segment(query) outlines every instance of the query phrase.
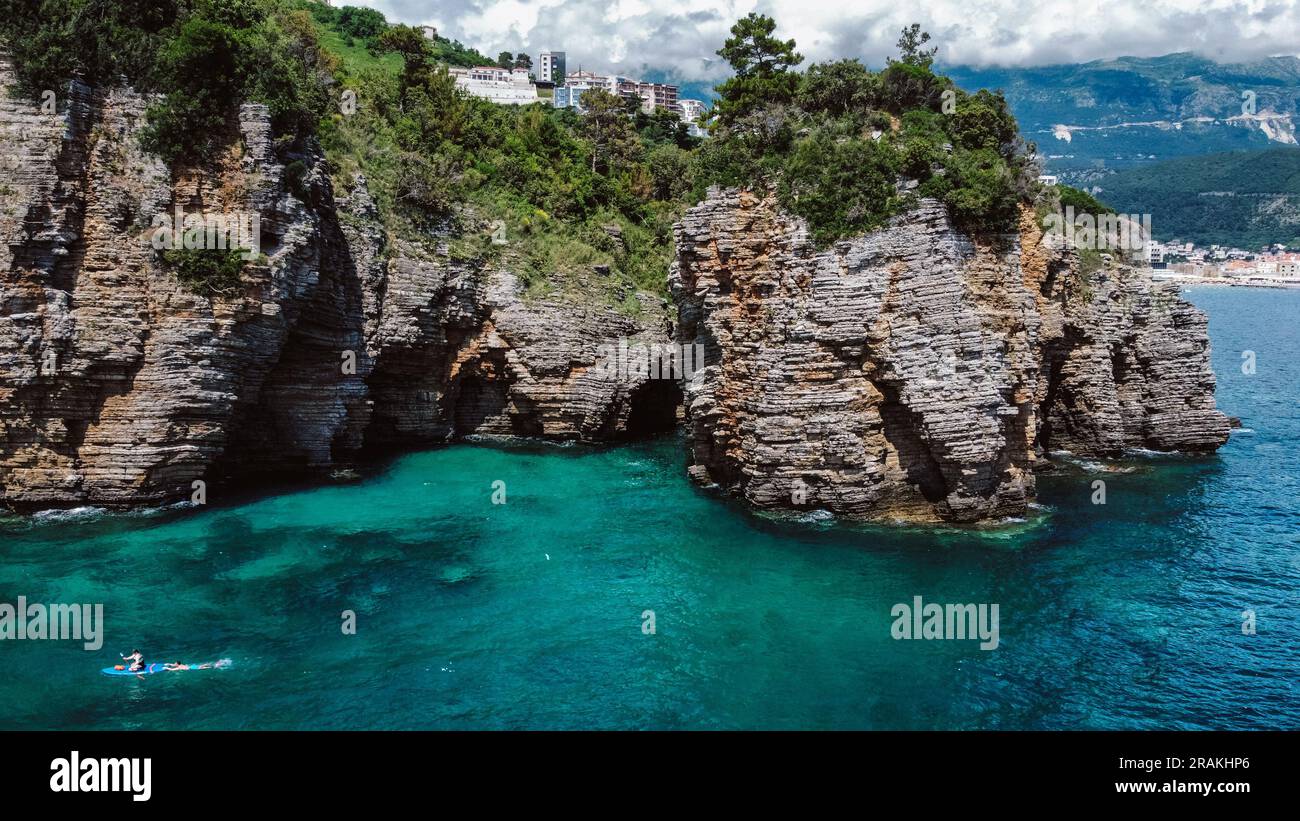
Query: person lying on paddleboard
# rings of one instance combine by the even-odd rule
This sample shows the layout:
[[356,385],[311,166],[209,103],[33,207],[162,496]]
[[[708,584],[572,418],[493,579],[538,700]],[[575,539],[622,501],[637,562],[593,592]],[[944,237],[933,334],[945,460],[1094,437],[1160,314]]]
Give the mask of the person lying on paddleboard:
[[211,669],[224,666],[221,662],[206,662],[194,665],[177,662],[164,663],[164,670],[169,671],[198,670]]
[[136,672],[145,668],[144,658],[141,652],[137,649],[133,649],[130,655],[120,656],[125,661],[131,662],[127,669],[132,672]]

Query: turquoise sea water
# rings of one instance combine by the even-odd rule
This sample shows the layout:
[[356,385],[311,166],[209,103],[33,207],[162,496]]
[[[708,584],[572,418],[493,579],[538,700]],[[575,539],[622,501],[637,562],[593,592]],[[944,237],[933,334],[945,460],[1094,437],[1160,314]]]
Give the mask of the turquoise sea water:
[[[1300,291],[1200,289],[1187,294],[1210,313],[1220,406],[1245,424],[1215,458],[1140,456],[1122,463],[1128,473],[1096,473],[1086,464],[1040,479],[1041,514],[1030,522],[982,532],[850,526],[827,520],[790,521],[755,515],[688,484],[678,437],[612,448],[456,446],[404,456],[359,483],[262,495],[205,508],[119,515],[90,511],[0,521],[0,601],[103,602],[106,640],[98,653],[71,641],[0,641],[0,728],[1300,728],[1300,463]],[[975,641],[901,641],[891,638],[891,607],[920,595],[929,603],[998,603],[1000,646],[983,652]],[[134,646],[154,660],[233,660],[230,669],[111,679],[97,672]],[[1091,504],[1093,478],[1107,481],[1107,505]],[[357,635],[340,630],[343,610],[357,613]],[[1241,351],[1256,352],[1256,374],[1241,373]],[[1255,611],[1256,635],[1242,634],[1242,612]],[[495,480],[505,481],[506,504],[491,504]],[[655,634],[642,633],[646,610],[654,610]]]

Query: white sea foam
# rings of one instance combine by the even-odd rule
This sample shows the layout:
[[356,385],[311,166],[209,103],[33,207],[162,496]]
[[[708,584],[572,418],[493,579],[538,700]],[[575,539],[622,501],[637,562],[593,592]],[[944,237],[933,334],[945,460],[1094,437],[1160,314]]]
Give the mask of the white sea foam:
[[835,517],[831,511],[823,509],[815,509],[802,514],[797,517],[797,521],[808,523],[818,523],[834,521]]
[[1139,447],[1135,448],[1126,449],[1125,453],[1129,455],[1140,457],[1162,457],[1179,456],[1179,453],[1171,451],[1162,451]]
[[110,511],[104,508],[89,506],[83,506],[75,508],[39,511],[32,514],[32,519],[39,522],[59,522],[88,520],[107,515]]

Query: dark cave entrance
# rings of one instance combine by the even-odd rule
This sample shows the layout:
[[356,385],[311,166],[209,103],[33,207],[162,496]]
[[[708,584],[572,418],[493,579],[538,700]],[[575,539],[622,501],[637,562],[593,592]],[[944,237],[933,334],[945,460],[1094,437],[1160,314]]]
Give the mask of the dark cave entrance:
[[630,408],[626,424],[626,438],[641,438],[671,431],[677,426],[678,409],[684,400],[681,386],[673,379],[651,379],[633,391],[629,399]]
[[477,375],[470,375],[460,380],[454,412],[454,431],[457,437],[480,432],[487,433],[511,432],[500,430],[508,402],[508,385],[505,380],[485,379]]

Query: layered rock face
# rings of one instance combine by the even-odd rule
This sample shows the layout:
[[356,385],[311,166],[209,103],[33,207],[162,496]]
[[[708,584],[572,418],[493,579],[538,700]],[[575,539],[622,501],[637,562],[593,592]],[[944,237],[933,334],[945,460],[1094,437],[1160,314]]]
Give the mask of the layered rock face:
[[1034,290],[1044,329],[1040,337],[1044,370],[1038,393],[1039,446],[1084,456],[1112,458],[1134,450],[1211,452],[1227,441],[1230,426],[1227,417],[1216,409],[1214,397],[1216,381],[1210,365],[1206,315],[1180,297],[1176,283],[1154,282],[1143,271],[1108,261],[1103,268],[1084,274],[1076,252],[1044,239],[1035,219],[1026,213],[1021,220],[1022,269],[1028,286]]
[[1044,245],[1032,214],[1025,213],[1020,234],[981,246],[953,227],[942,205],[927,200],[883,229],[820,251],[812,245],[805,224],[782,214],[773,201],[749,193],[715,190],[677,225],[677,256],[670,279],[680,311],[681,337],[705,346],[705,364],[685,389],[694,479],[718,485],[760,507],[821,508],[856,517],[965,522],[1021,514],[1033,499],[1035,465],[1049,447],[1096,455],[1118,455],[1128,448],[1212,450],[1227,440],[1228,420],[1215,410],[1204,317],[1172,292],[1119,265],[1084,277],[1074,252]]
[[[337,204],[318,154],[277,156],[264,107],[243,105],[230,153],[214,172],[175,174],[138,146],[147,101],[128,90],[73,87],[54,115],[9,95],[11,68],[0,62],[0,212],[0,501],[17,508],[82,504],[115,505],[189,498],[195,479],[209,482],[253,470],[324,468],[347,463],[368,443],[409,444],[477,433],[601,440],[672,423],[663,387],[643,375],[598,367],[598,346],[626,338],[666,344],[668,321],[663,301],[643,296],[644,311],[634,320],[611,309],[555,301],[527,302],[510,272],[452,262],[445,248],[389,247],[362,181]],[[151,244],[155,216],[186,212],[258,217],[260,255],[244,266],[238,287],[207,295],[180,283]],[[296,160],[305,169],[290,182],[285,164]]]
[[[455,260],[444,235],[419,243],[390,241],[361,177],[338,196],[317,151],[277,151],[264,107],[242,106],[227,156],[205,173],[175,172],[139,147],[147,101],[129,91],[73,85],[54,115],[6,93],[13,76],[0,65],[0,364],[0,502],[21,509],[82,504],[121,505],[189,498],[196,480],[212,483],[259,472],[325,470],[349,464],[368,449],[405,447],[481,434],[601,441],[673,427],[681,397],[677,382],[605,362],[613,344],[698,343],[706,358],[686,387],[692,476],[765,507],[823,508],[852,516],[967,522],[1022,513],[1034,496],[1034,472],[1051,448],[1104,458],[1135,448],[1211,451],[1227,438],[1227,419],[1215,409],[1204,317],[1175,293],[1118,264],[1085,275],[1075,253],[1043,243],[1035,219],[1026,213],[1019,234],[984,246],[953,228],[943,207],[929,201],[877,232],[818,251],[802,223],[781,214],[773,201],[738,192],[712,192],[677,227],[678,256],[671,277],[681,327],[675,335],[667,303],[644,294],[636,317],[576,299],[525,300],[519,281],[500,266]],[[183,213],[256,216],[258,255],[242,268],[237,286],[212,294],[181,283],[150,242],[156,216]]]

